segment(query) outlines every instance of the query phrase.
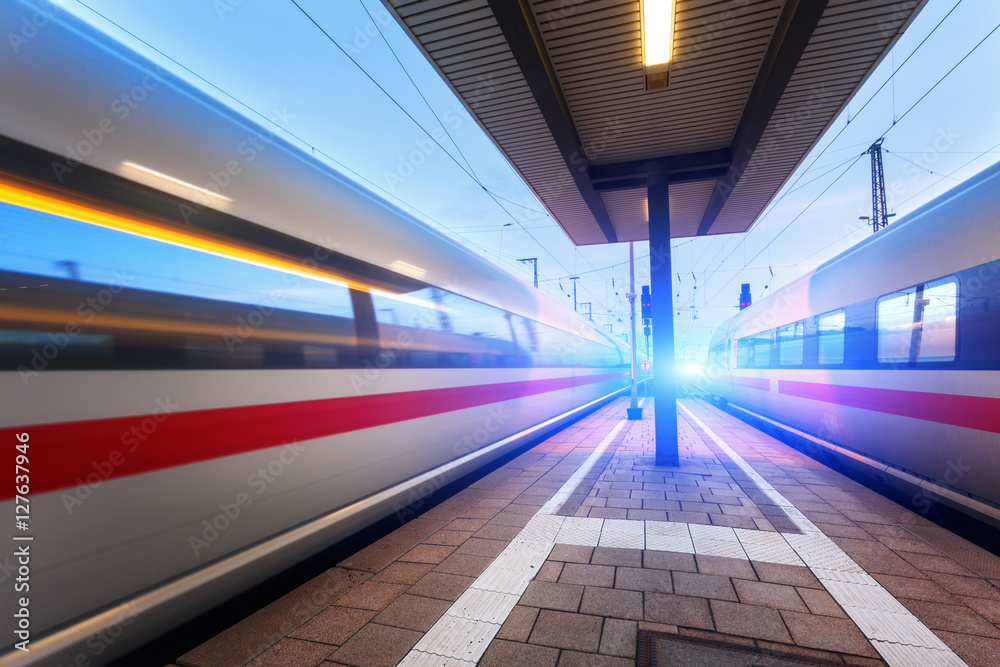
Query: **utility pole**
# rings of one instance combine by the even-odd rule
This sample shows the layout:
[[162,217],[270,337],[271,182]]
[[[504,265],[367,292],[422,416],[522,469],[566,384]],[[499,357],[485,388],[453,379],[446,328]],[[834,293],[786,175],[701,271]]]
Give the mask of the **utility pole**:
[[577,299],[577,281],[579,280],[579,276],[575,277],[568,278],[573,281],[573,290],[574,308],[574,312],[577,312],[578,308]]
[[[869,221],[874,233],[886,227],[888,223],[888,218],[895,214],[888,214],[885,187],[882,154],[882,145],[884,136],[871,145],[867,152],[871,155],[872,171],[872,216]],[[862,216],[858,219],[863,219],[867,216]]]
[[592,302],[580,302],[579,305],[580,307],[587,306],[588,310],[587,314],[590,321],[593,321],[592,312]]
[[638,407],[636,377],[636,331],[635,302],[636,296],[635,289],[634,242],[629,241],[630,287],[627,295],[629,302],[630,336],[629,340],[631,355],[630,375],[631,379],[630,398],[630,406],[627,410],[627,419],[632,420],[642,420],[642,409]]
[[516,260],[522,264],[526,264],[530,262],[533,263],[534,274],[534,278],[533,283],[535,288],[538,289],[538,271],[537,258],[524,258]]

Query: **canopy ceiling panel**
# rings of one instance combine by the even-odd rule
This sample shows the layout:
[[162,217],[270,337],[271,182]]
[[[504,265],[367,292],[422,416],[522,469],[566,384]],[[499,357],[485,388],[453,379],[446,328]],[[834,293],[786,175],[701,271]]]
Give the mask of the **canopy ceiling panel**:
[[745,232],[755,221],[927,0],[676,0],[672,54],[666,84],[652,85],[644,67],[640,1],[634,0],[382,0],[574,243],[580,245],[648,239],[647,186],[668,183],[672,237]]

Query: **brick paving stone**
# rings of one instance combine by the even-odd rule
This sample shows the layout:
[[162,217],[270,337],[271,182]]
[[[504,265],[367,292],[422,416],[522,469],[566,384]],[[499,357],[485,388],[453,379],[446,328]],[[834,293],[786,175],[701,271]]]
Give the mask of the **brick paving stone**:
[[898,598],[904,598],[956,604],[958,599],[948,592],[935,581],[928,579],[917,579],[876,573],[872,575],[885,589]]
[[746,604],[763,606],[778,609],[806,612],[810,611],[794,587],[764,582],[733,579],[733,584],[740,602]]
[[573,651],[562,651],[557,667],[633,667],[635,663],[631,660],[619,657],[588,653],[584,653]]
[[474,577],[454,575],[438,572],[429,572],[406,591],[409,594],[446,600],[455,601],[470,585],[474,581]]
[[717,600],[711,600],[710,605],[715,623],[716,631],[724,633],[772,641],[791,643],[791,638],[780,615],[777,610],[765,607]]
[[607,498],[606,508],[619,508],[629,510],[642,509],[642,499],[624,498]]
[[363,626],[371,620],[379,612],[368,610],[333,606],[325,609],[290,634],[293,637],[314,642],[321,642],[334,645],[342,645]]
[[736,601],[737,597],[730,579],[724,576],[682,572],[674,572],[673,577],[674,590],[677,594],[731,601]]
[[539,614],[529,639],[529,643],[561,648],[595,653],[599,647],[603,618],[596,616],[562,612],[542,609]]
[[478,538],[502,540],[509,541],[515,538],[520,531],[520,528],[513,526],[491,525],[486,525],[474,533],[474,536]]
[[838,617],[846,617],[845,612],[831,595],[824,590],[800,587],[796,589],[799,595],[807,606],[810,612],[814,614]]
[[424,544],[435,545],[457,546],[461,544],[475,533],[467,531],[441,530],[427,538],[423,542]]
[[580,604],[580,613],[599,615],[608,618],[642,620],[644,615],[643,610],[643,593],[636,591],[587,586]]
[[579,563],[589,563],[595,548],[574,545],[556,544],[550,553],[548,559],[555,561]]
[[560,562],[548,560],[541,566],[538,573],[535,577],[535,581],[548,581],[553,582],[558,581],[560,575],[564,564]]
[[615,567],[608,565],[591,565],[572,563],[566,563],[563,568],[559,579],[560,583],[609,587],[614,586],[615,576]]
[[866,539],[867,533],[859,527],[851,525],[843,525],[820,522],[813,522],[824,534],[830,537],[838,537],[856,539]]
[[742,528],[752,530],[756,529],[756,525],[752,517],[738,516],[733,516],[722,514],[711,513],[709,515],[712,525],[716,525],[737,528]]
[[[863,553],[847,553],[853,560],[870,574],[886,574],[916,578],[927,578],[927,576],[900,557],[886,549],[882,554]],[[840,540],[844,538],[835,538],[834,541]]]
[[697,568],[693,554],[659,551],[643,551],[643,567],[679,571],[696,572]]
[[851,620],[787,611],[781,611],[780,613],[796,645],[843,653],[847,653],[870,657],[878,657],[870,643]]
[[713,525],[707,512],[668,511],[668,520],[672,522],[688,523],[708,525]]
[[680,503],[675,500],[662,500],[648,499],[643,501],[643,509],[655,510],[680,511]]
[[526,642],[539,612],[539,608],[523,606],[519,603],[512,611],[497,634],[497,638],[520,642]]
[[935,633],[958,654],[971,667],[997,667],[997,656],[1000,656],[1000,640],[972,635],[942,631]]
[[921,553],[914,553],[899,551],[897,553],[905,560],[918,569],[923,572],[937,572],[957,575],[962,576],[977,576],[951,558],[939,555],[933,555]]
[[960,596],[960,600],[992,623],[1000,625],[1000,601],[972,597]]
[[527,524],[532,515],[503,511],[491,519],[489,523],[496,525],[501,525],[512,526],[522,528]]
[[372,581],[388,583],[407,584],[413,584],[423,576],[433,569],[434,565],[426,563],[400,562],[396,562],[391,564],[372,578]]
[[516,665],[520,667],[553,667],[557,664],[559,653],[558,649],[529,644],[500,640],[493,640],[479,663],[479,667],[510,667]]
[[822,589],[823,587],[815,576],[804,566],[759,562],[754,562],[753,566],[758,577],[761,581],[812,588]]
[[963,605],[953,605],[917,600],[902,600],[903,604],[922,622],[931,629],[1000,638],[1000,629],[968,607]]
[[757,576],[749,561],[740,559],[699,554],[695,558],[699,572],[703,574],[714,574],[728,577],[757,580]]
[[880,542],[895,552],[903,555],[901,552],[930,555],[941,557],[942,553],[937,549],[923,540],[913,536],[912,534],[906,534],[902,536],[894,535],[879,535],[877,538]]
[[633,549],[606,547],[596,547],[590,561],[594,565],[609,565],[622,566],[641,567],[642,557],[642,551],[638,549]]
[[455,550],[455,546],[441,545],[419,544],[398,559],[399,561],[410,562],[431,563],[436,564],[441,562]]
[[716,503],[710,503],[700,502],[700,495],[698,501],[681,501],[681,512],[704,513],[721,513],[721,507]]
[[444,528],[445,530],[466,531],[477,531],[483,527],[487,522],[481,519],[460,519],[451,520]]
[[329,657],[331,661],[356,667],[393,667],[403,658],[422,636],[420,632],[369,623],[360,630],[349,640]]
[[404,584],[396,584],[368,581],[337,600],[337,606],[351,607],[379,611],[383,609],[395,599],[406,591],[408,586]]
[[559,583],[532,581],[518,603],[528,606],[573,612],[578,611],[584,590],[583,586]]
[[284,638],[248,664],[247,667],[318,667],[333,650],[332,646],[287,638]]
[[431,628],[438,619],[452,605],[449,601],[425,597],[404,594],[395,600],[374,618],[373,623],[425,632]]
[[588,516],[595,518],[612,519],[627,519],[627,510],[623,508],[597,507],[590,508]]
[[973,597],[996,600],[1000,601],[1000,590],[987,580],[935,572],[927,572],[928,576],[952,594]]
[[630,658],[636,658],[637,625],[635,621],[607,618],[604,622],[599,650],[601,654]]
[[671,625],[708,629],[714,628],[707,599],[686,596],[649,593],[645,595],[644,608],[644,620]]
[[494,560],[492,557],[453,553],[433,569],[436,571],[451,574],[476,577],[480,575],[489,565]]
[[656,593],[673,593],[673,587],[670,572],[665,570],[619,567],[616,570],[614,587],[620,589],[655,592]]
[[661,521],[665,522],[667,519],[667,512],[663,510],[639,509],[629,509],[627,513],[627,519],[630,520],[657,521]]
[[653,632],[660,632],[668,634],[678,634],[678,627],[675,625],[669,625],[660,623],[656,623],[648,621],[640,621],[638,624],[638,629]]
[[729,644],[751,647],[755,647],[762,641],[749,638],[730,635],[702,629],[680,627],[677,634],[682,636],[691,637]]

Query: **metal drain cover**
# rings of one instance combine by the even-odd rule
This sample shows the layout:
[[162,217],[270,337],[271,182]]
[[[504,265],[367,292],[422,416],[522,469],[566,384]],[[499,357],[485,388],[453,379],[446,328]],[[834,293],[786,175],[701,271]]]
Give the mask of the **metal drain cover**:
[[844,663],[839,663],[802,656],[749,647],[662,633],[640,630],[638,637],[639,667],[788,667],[792,665],[822,667],[845,667]]

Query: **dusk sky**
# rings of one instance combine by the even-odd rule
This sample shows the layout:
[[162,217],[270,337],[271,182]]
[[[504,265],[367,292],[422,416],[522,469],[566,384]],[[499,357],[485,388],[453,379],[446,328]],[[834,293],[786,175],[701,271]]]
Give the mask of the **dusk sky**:
[[[179,0],[169,3],[139,3],[122,0],[67,2],[65,7],[258,122],[279,112],[292,115],[289,138],[307,150],[314,147],[331,158],[335,167],[530,283],[531,267],[516,260],[537,256],[541,289],[572,307],[570,276],[579,276],[579,302],[592,302],[595,321],[624,333],[627,324],[628,244],[575,247],[378,0],[299,0],[302,11],[290,1]],[[1000,3],[990,0],[930,0],[905,34],[747,234],[675,240],[676,331],[679,357],[703,358],[712,329],[735,313],[741,283],[749,282],[754,302],[866,237],[871,231],[859,216],[871,214],[870,160],[863,151],[883,135],[885,174],[893,225],[914,209],[1000,159],[1000,34]],[[637,285],[648,283],[648,243],[636,243]],[[447,153],[426,139],[444,125],[456,143],[443,139]],[[416,151],[423,153],[422,164],[411,171],[405,157]]]

